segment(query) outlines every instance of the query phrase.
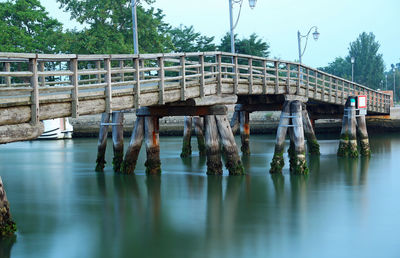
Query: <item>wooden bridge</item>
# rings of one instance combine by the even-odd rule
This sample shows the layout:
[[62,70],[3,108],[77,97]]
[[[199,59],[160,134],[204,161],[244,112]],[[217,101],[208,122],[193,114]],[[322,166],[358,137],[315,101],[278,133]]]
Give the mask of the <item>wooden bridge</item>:
[[[138,117],[130,147],[125,158],[125,170],[133,172],[129,167],[134,167],[136,160],[130,158],[141,145],[143,129],[153,131],[153,138],[146,139],[146,149],[158,148],[158,118],[164,116],[182,115],[187,116],[204,116],[206,144],[208,149],[209,170],[222,171],[219,166],[212,168],[213,164],[220,158],[212,156],[218,151],[218,133],[226,149],[230,149],[234,158],[227,163],[236,168],[240,162],[231,130],[226,122],[226,104],[238,104],[236,110],[241,116],[242,145],[248,143],[249,130],[248,113],[253,111],[282,110],[281,124],[278,133],[276,154],[281,158],[282,145],[287,127],[292,127],[293,141],[304,145],[303,127],[312,131],[312,126],[308,124],[310,120],[345,116],[342,133],[344,142],[354,144],[355,115],[350,106],[345,107],[346,101],[356,95],[367,95],[367,109],[369,115],[390,114],[390,96],[367,87],[298,63],[246,55],[217,52],[199,52],[194,53],[145,54],[137,55],[86,55],[64,54],[57,55],[16,53],[0,53],[0,105],[0,132],[3,143],[20,139],[18,134],[29,134],[28,138],[40,134],[40,130],[36,130],[40,120],[64,117],[75,117],[103,113],[103,123],[116,125],[121,123],[121,117],[116,116],[114,123],[109,123],[109,114],[115,111],[135,109]],[[302,158],[304,147],[295,148]],[[116,142],[120,142],[121,133],[115,132]],[[365,118],[357,123],[365,127]],[[103,143],[105,131],[99,132]],[[119,152],[118,158],[122,163],[122,156]],[[158,170],[157,166],[149,172]],[[157,163],[160,157],[154,157]],[[302,110],[307,112],[301,116]],[[302,117],[307,119],[302,122]]]

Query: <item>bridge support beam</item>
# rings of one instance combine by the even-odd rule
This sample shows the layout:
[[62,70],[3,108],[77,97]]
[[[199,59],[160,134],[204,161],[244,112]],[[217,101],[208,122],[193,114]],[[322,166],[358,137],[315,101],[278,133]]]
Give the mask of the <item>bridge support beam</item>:
[[115,111],[117,112],[112,112],[112,128],[113,150],[114,155],[113,160],[113,168],[115,172],[120,172],[121,164],[123,160],[124,143],[123,140],[123,124],[124,116],[122,112]]
[[279,125],[277,131],[276,142],[275,146],[274,155],[271,164],[270,173],[281,173],[284,166],[284,160],[283,156],[284,148],[284,143],[286,136],[287,130],[289,125],[290,109],[290,101],[285,101],[283,105],[283,108],[281,113]]
[[12,236],[15,232],[17,228],[15,222],[12,220],[10,211],[9,206],[9,204],[1,177],[0,178],[0,238],[1,238],[5,236]]
[[309,154],[314,155],[320,155],[320,146],[315,135],[314,129],[308,114],[305,103],[302,103],[302,123],[303,121],[304,134],[307,141],[308,151]]
[[98,172],[103,172],[106,163],[105,159],[105,155],[107,142],[107,137],[109,125],[110,115],[109,113],[103,113],[101,119],[98,141],[98,150],[96,162],[96,166],[95,171]]
[[306,162],[305,149],[304,136],[302,114],[302,103],[297,100],[291,102],[290,106],[292,121],[292,127],[289,128],[290,132],[290,147],[288,151],[290,162],[290,172],[296,174],[308,174],[308,168]]
[[358,138],[360,142],[360,154],[363,156],[367,156],[368,158],[371,154],[370,148],[368,135],[366,123],[365,118],[365,116],[358,116],[357,119],[357,132]]
[[144,117],[142,116],[138,116],[135,123],[130,142],[129,146],[125,155],[125,157],[121,167],[121,172],[125,174],[133,174],[135,169],[138,157],[142,144],[144,137]]
[[241,145],[241,150],[244,155],[249,155],[250,153],[249,141],[250,137],[250,127],[249,116],[249,112],[245,111],[241,111],[240,114],[240,125],[241,141],[242,147]]
[[337,155],[343,157],[350,157],[355,158],[359,155],[357,147],[356,128],[356,112],[355,107],[350,104],[354,101],[354,97],[349,97],[345,103],[344,114],[342,124],[342,128],[340,138],[339,149],[338,147]]
[[202,117],[194,117],[193,119],[195,130],[196,135],[198,144],[199,155],[201,156],[205,156],[206,154],[206,150],[204,132],[203,134],[204,126],[204,118]]
[[206,147],[207,165],[207,175],[222,175],[222,165],[220,152],[220,148],[218,138],[218,134],[215,117],[214,115],[205,115],[205,143]]
[[146,170],[146,174],[154,175],[157,174],[161,174],[160,148],[159,141],[159,118],[155,116],[146,116],[144,121],[145,125],[145,140],[147,159],[145,163]]
[[221,141],[223,153],[226,161],[225,165],[228,170],[230,175],[244,175],[244,168],[242,164],[236,144],[228,119],[226,115],[216,115],[215,117]]
[[184,158],[190,156],[192,152],[191,147],[191,140],[192,122],[192,117],[190,116],[185,116],[184,119],[184,126],[183,139],[182,150],[180,156],[182,158]]

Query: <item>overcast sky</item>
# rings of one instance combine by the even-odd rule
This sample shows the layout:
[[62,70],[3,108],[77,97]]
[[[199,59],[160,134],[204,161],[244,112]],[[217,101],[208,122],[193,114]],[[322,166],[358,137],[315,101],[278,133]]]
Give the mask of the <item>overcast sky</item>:
[[[271,56],[285,60],[298,60],[297,33],[298,29],[303,34],[307,33],[310,27],[316,25],[321,33],[319,40],[315,42],[311,36],[306,51],[303,57],[303,63],[315,67],[325,66],[336,57],[347,55],[349,43],[353,41],[363,32],[373,32],[381,46],[380,51],[383,55],[386,67],[390,67],[390,63],[400,63],[400,0],[301,0],[258,0],[256,6],[252,11],[248,4],[248,0],[244,0],[241,16],[235,32],[240,38],[247,37],[254,32],[270,44]],[[156,0],[155,7],[163,10],[166,22],[174,26],[185,25],[193,25],[196,31],[208,36],[215,36],[218,44],[220,39],[229,29],[229,9],[228,0]],[[69,20],[69,15],[58,9],[58,4],[53,0],[40,0],[52,16],[60,20],[68,29],[78,25]],[[240,7],[235,4],[235,14]]]

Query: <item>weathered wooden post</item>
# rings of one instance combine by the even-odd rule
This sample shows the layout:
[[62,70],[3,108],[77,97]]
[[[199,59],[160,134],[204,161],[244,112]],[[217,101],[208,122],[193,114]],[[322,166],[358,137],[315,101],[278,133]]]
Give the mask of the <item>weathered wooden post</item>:
[[204,129],[204,121],[203,117],[194,117],[193,119],[195,130],[196,135],[198,144],[199,155],[201,156],[205,156],[206,152],[205,139],[203,131]]
[[124,116],[122,112],[112,112],[112,128],[113,150],[114,155],[113,160],[113,168],[115,172],[120,172],[121,162],[122,164],[123,158],[124,145],[123,140],[123,124]]
[[306,104],[302,102],[302,120],[304,131],[305,138],[307,139],[308,152],[312,155],[320,155],[320,147],[317,140],[313,127],[306,108]]
[[180,156],[182,158],[184,158],[190,156],[192,152],[191,147],[191,140],[192,122],[192,117],[190,116],[185,116],[184,119],[184,128],[183,139],[182,150]]
[[107,142],[107,137],[109,125],[110,115],[109,113],[103,113],[101,119],[98,141],[98,152],[96,162],[96,166],[95,171],[99,172],[103,172],[106,163],[105,159],[105,155]]
[[0,178],[0,238],[13,235],[16,230],[17,230],[15,222],[12,220],[10,211],[9,206],[9,204],[1,177]]
[[249,155],[250,153],[249,141],[250,135],[250,129],[249,116],[249,112],[245,111],[241,111],[240,114],[240,125],[241,141],[242,147],[241,145],[241,150],[244,155]]
[[217,124],[218,130],[223,148],[224,155],[226,160],[225,165],[229,171],[229,175],[244,175],[244,168],[241,161],[233,134],[227,117],[226,115],[216,115],[215,117]]
[[123,162],[121,166],[121,172],[125,174],[133,174],[134,172],[138,157],[142,144],[144,137],[144,117],[142,116],[138,116],[136,120],[129,145]]
[[232,117],[230,125],[232,130],[232,133],[235,135],[239,129],[240,127],[240,111],[235,110]]
[[146,174],[160,174],[161,172],[160,150],[159,139],[159,118],[155,116],[145,116],[145,143],[146,147],[147,159],[145,163],[146,169]]
[[218,134],[215,117],[214,115],[205,115],[205,136],[206,144],[207,166],[207,175],[222,175],[222,165],[220,151],[218,138]]
[[302,104],[300,100],[295,100],[291,102],[290,108],[292,120],[291,137],[291,147],[289,152],[290,160],[290,171],[295,174],[308,174],[308,168],[306,162],[305,149],[304,136],[302,114]]
[[363,156],[370,156],[371,154],[370,148],[368,135],[366,123],[364,114],[362,115],[357,117],[357,133],[360,143],[360,154]]
[[281,113],[279,125],[277,131],[276,142],[275,146],[274,155],[271,164],[270,173],[281,173],[284,166],[283,151],[284,153],[284,143],[289,123],[290,113],[290,101],[285,101],[283,105],[283,108]]
[[344,114],[342,123],[342,127],[339,146],[337,154],[338,156],[347,157],[358,157],[357,143],[356,132],[355,101],[355,97],[348,97],[345,106],[344,110]]

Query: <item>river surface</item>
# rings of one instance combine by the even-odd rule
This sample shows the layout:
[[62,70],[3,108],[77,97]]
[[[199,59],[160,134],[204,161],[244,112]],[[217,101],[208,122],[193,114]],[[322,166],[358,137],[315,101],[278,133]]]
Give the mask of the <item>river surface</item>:
[[141,151],[135,175],[130,176],[114,174],[111,167],[112,155],[111,141],[108,142],[107,159],[108,163],[104,173],[94,173],[97,139],[79,139],[60,141],[38,141],[14,143],[0,146],[0,171],[11,206],[12,215],[18,226],[16,241],[0,242],[0,256],[23,257],[171,257],[175,258],[198,257],[316,257],[400,257],[400,134],[381,135],[372,135],[370,140],[373,154],[371,158],[348,159],[336,157],[338,142],[334,136],[319,137],[322,156],[308,159],[310,170],[309,176],[294,176],[289,174],[288,165],[284,167],[283,175],[271,176],[268,172],[274,149],[274,136],[251,136],[251,156],[243,158],[247,176],[228,177],[226,170],[223,176],[205,176],[206,161],[198,156],[195,138],[192,139],[193,157],[186,159],[179,158],[182,137],[161,137],[161,159],[163,172],[161,176],[146,176],[144,172],[145,150]]

